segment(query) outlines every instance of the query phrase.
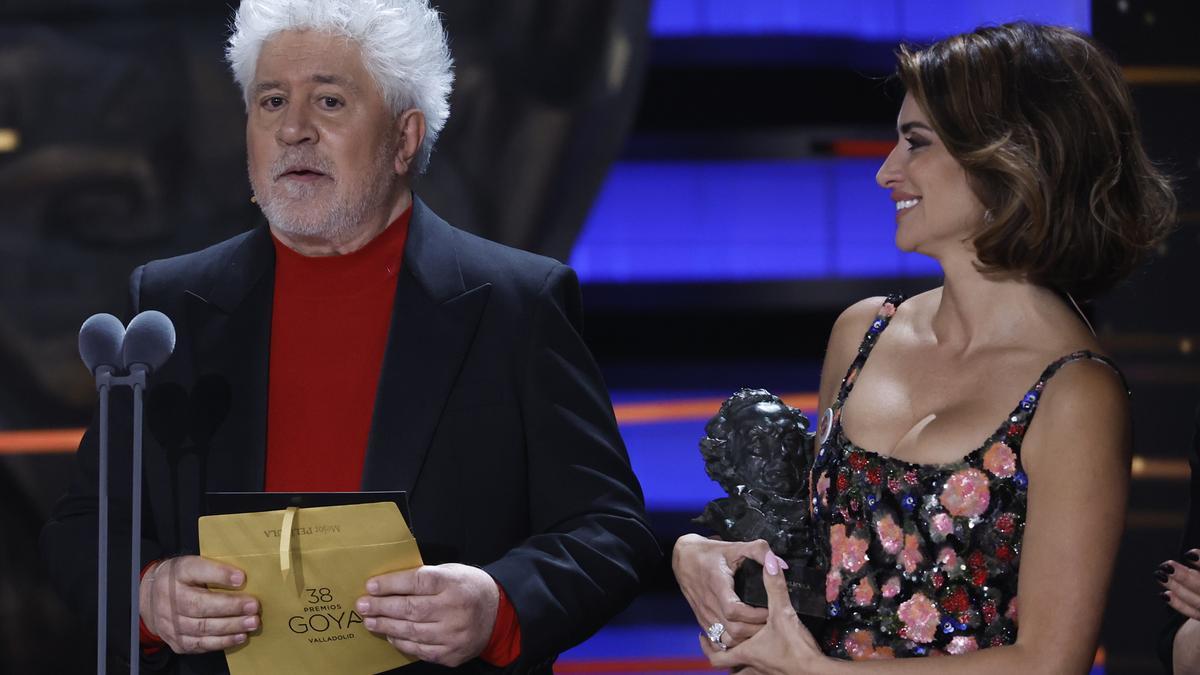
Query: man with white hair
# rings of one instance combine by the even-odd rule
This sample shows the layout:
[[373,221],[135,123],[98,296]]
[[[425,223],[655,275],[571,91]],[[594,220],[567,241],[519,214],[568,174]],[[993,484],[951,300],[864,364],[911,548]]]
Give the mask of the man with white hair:
[[[601,377],[577,330],[580,314],[577,280],[569,267],[499,245],[451,228],[411,193],[410,180],[424,169],[449,112],[452,64],[439,15],[423,0],[243,0],[226,53],[246,100],[248,167],[253,193],[269,224],[196,253],[148,264],[133,272],[133,307],[164,311],[178,326],[177,352],[151,381],[148,427],[175,421],[158,391],[189,391],[193,408],[209,410],[212,388],[225,392],[227,413],[210,429],[174,446],[153,433],[146,450],[147,510],[140,595],[144,660],[149,665],[193,674],[225,671],[221,650],[253,640],[262,609],[251,596],[208,591],[208,586],[241,587],[243,571],[196,556],[196,525],[206,491],[306,491],[405,490],[426,566],[369,579],[355,605],[367,629],[421,660],[483,673],[498,667],[546,673],[556,654],[582,640],[630,601],[659,555]],[[95,564],[81,555],[96,532],[96,440],[89,432],[79,449],[79,472],[42,536],[52,575],[84,614],[95,595]],[[129,431],[114,413],[114,448]],[[114,499],[128,501],[128,487],[114,486]],[[109,597],[125,598],[117,583]]]

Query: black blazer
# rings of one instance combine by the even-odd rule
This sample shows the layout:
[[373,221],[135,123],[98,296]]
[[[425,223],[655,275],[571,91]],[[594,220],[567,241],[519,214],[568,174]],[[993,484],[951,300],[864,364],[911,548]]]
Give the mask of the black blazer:
[[[377,396],[361,485],[364,490],[408,490],[413,529],[427,564],[455,561],[483,567],[504,588],[516,609],[522,633],[522,657],[510,670],[546,671],[559,652],[581,641],[629,603],[661,554],[645,519],[643,497],[620,438],[603,380],[579,334],[581,307],[574,271],[552,260],[504,247],[453,228],[415,199]],[[143,561],[197,552],[197,523],[204,491],[263,490],[274,251],[268,230],[259,228],[195,253],[147,264],[132,273],[131,288],[134,310],[158,309],[173,319],[178,333],[175,354],[153,378],[147,394]],[[80,616],[94,616],[97,458],[95,423],[81,442],[74,479],[42,533],[42,548],[52,576]],[[119,629],[128,613],[128,480],[128,459],[114,449],[129,446],[129,397],[118,395],[112,400],[112,559],[110,566],[111,648],[127,654],[127,631]],[[225,672],[221,653],[196,657],[158,657],[147,664],[188,673]],[[483,672],[492,669],[476,659],[462,670]],[[406,673],[437,669],[422,663],[402,670]]]

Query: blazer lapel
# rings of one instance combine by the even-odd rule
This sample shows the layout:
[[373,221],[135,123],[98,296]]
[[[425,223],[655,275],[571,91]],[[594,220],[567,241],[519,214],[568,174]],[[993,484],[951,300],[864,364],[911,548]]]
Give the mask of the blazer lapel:
[[203,396],[210,390],[222,390],[229,395],[228,416],[223,420],[209,420],[210,428],[202,431],[210,438],[201,450],[207,455],[206,474],[200,481],[204,489],[211,491],[261,491],[264,486],[270,333],[274,282],[274,250],[268,229],[261,227],[250,233],[212,281],[210,288],[189,290],[187,308],[189,327],[194,340],[195,364],[205,364],[207,370],[195,372],[196,383],[205,382],[206,387],[196,386],[192,396]]
[[378,387],[362,481],[363,490],[413,490],[445,404],[471,343],[490,291],[490,283],[468,289],[464,282],[454,244],[455,231],[415,197],[401,272],[398,280],[388,343]]

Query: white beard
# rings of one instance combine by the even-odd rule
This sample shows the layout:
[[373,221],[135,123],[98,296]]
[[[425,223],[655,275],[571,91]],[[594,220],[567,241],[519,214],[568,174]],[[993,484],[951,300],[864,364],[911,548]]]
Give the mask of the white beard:
[[[250,171],[252,187],[257,202],[272,228],[284,234],[303,239],[315,239],[338,244],[352,239],[372,211],[382,210],[390,196],[392,187],[398,177],[391,165],[397,146],[390,142],[380,145],[373,162],[374,168],[362,182],[341,183],[334,172],[332,164],[313,150],[302,150],[281,154],[272,165],[270,175],[277,178],[264,187],[254,179],[254,172]],[[289,165],[303,164],[325,174],[329,179],[310,184],[278,178]]]

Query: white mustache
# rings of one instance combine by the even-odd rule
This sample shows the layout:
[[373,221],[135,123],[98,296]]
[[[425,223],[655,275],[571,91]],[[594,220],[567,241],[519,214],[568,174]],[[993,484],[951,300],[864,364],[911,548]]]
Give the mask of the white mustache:
[[333,178],[332,164],[324,158],[315,154],[302,154],[298,153],[291,155],[281,155],[272,163],[271,174],[276,181],[289,170],[294,170],[299,167],[318,172]]

